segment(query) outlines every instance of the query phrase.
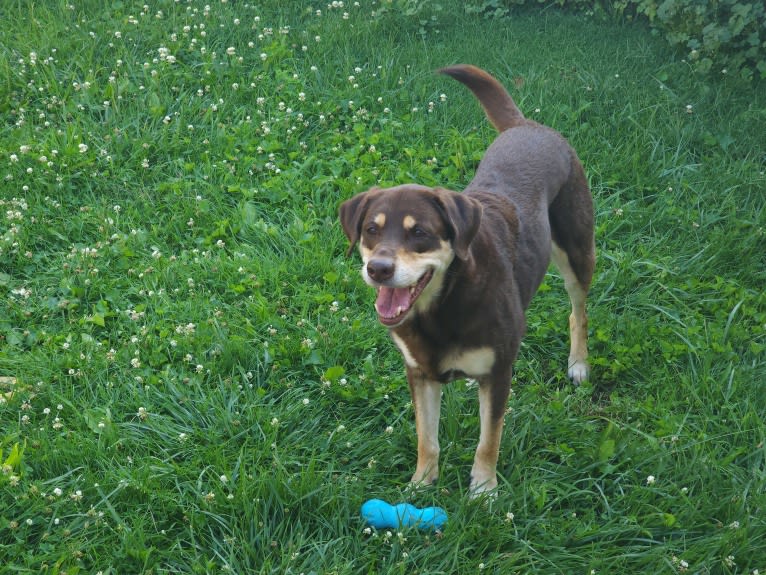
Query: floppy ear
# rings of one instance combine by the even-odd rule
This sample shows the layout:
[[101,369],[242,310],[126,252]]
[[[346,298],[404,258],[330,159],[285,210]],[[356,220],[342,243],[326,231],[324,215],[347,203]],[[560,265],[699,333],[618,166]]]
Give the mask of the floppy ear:
[[367,210],[367,206],[369,202],[369,195],[370,191],[361,193],[342,203],[339,209],[339,218],[344,232],[350,243],[346,256],[350,256],[356,243],[358,242],[361,234],[361,227],[362,221]]
[[477,201],[469,197],[456,192],[444,189],[436,189],[435,191],[438,202],[444,211],[446,216],[447,222],[452,232],[452,243],[455,254],[459,259],[465,260],[468,256],[468,249],[478,230],[483,211],[482,205]]

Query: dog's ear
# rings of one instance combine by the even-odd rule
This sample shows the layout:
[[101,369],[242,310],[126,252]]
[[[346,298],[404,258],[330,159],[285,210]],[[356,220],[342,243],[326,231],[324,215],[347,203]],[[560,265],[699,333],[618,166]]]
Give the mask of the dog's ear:
[[339,212],[339,217],[343,230],[349,241],[350,245],[347,251],[347,256],[350,256],[354,247],[360,238],[362,221],[366,213],[370,195],[372,190],[355,195],[355,196],[345,201],[340,205]]
[[459,259],[465,260],[468,255],[468,249],[478,230],[483,211],[481,203],[469,197],[456,192],[444,189],[435,189],[437,200],[444,211],[447,223],[451,229],[453,249]]

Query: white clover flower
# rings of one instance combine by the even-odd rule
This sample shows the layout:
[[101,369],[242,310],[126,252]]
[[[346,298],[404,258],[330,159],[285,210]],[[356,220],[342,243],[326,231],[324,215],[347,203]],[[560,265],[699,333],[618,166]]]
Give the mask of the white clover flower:
[[646,484],[649,485],[654,485],[656,481],[656,479],[654,475],[649,475],[646,479]]
[[88,147],[86,144],[82,143],[81,142],[78,146],[79,152],[84,154],[85,153],[88,151]]

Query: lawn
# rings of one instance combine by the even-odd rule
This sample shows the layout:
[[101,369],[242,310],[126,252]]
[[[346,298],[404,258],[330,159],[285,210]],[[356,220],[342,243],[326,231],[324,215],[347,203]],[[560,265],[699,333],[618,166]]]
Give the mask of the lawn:
[[[766,573],[766,141],[766,90],[721,73],[702,77],[644,26],[538,8],[498,20],[467,12],[461,2],[245,2],[52,0],[34,3],[17,0],[0,10],[0,573],[463,574]],[[598,267],[590,298],[592,378],[577,388],[566,380],[568,304],[561,280],[552,269],[528,312],[528,331],[516,368],[499,467],[500,491],[495,499],[468,499],[468,475],[478,434],[477,390],[470,380],[445,386],[442,414],[442,473],[439,486],[412,494],[405,490],[416,460],[413,414],[401,359],[374,315],[373,300],[336,220],[339,202],[372,186],[411,182],[463,189],[494,134],[468,90],[432,70],[458,61],[481,65],[506,83],[525,115],[561,130],[581,155],[596,200]],[[360,504],[371,497],[444,507],[450,519],[443,533],[367,530],[359,516]]]

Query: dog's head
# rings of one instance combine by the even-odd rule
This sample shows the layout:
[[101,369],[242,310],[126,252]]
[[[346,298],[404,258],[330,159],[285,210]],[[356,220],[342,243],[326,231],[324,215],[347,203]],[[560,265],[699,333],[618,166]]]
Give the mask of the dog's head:
[[451,191],[412,185],[405,185],[386,189],[373,188],[346,201],[340,207],[340,220],[344,231],[350,242],[349,254],[358,241],[363,262],[362,275],[365,282],[377,289],[376,308],[380,322],[389,327],[396,327],[412,316],[413,312],[426,310],[440,291],[446,272],[454,258],[465,260],[469,255],[469,247],[478,229],[482,211],[481,204],[467,196]]

